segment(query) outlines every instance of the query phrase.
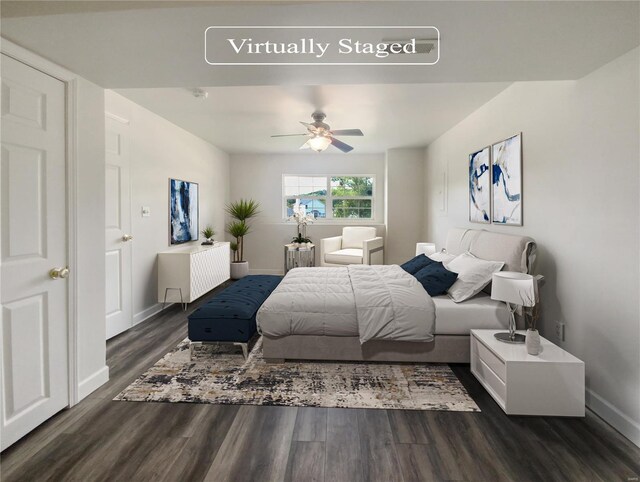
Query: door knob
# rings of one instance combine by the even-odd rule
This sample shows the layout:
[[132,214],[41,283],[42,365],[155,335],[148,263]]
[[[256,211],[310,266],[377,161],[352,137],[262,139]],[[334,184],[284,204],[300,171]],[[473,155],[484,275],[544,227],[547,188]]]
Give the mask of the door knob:
[[122,237],[122,241],[125,242],[127,242],[133,239],[133,236],[128,234],[124,234]]
[[51,279],[64,279],[68,277],[70,272],[68,268],[64,267],[65,268],[54,268],[50,270],[49,275]]

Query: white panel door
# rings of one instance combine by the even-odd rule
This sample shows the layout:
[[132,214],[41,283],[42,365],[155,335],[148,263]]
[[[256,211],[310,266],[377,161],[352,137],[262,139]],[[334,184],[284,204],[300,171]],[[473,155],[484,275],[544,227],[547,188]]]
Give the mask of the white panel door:
[[105,122],[106,176],[106,252],[105,256],[106,270],[106,334],[108,339],[132,327],[131,245],[134,241],[131,235],[129,162],[128,138],[128,126],[107,116]]
[[[63,83],[2,54],[1,106],[0,241],[0,300],[2,307],[0,338],[1,351],[1,449],[6,448],[57,412],[69,405],[68,363],[67,258],[65,104],[65,87]],[[55,268],[59,269],[57,280],[52,278],[49,271]]]

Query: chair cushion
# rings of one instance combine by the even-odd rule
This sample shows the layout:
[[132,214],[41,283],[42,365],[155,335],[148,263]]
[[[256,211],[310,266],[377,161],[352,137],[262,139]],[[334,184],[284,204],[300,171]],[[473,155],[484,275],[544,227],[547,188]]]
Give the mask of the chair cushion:
[[351,248],[349,249],[343,249],[333,252],[325,254],[325,262],[329,263],[338,264],[363,264],[363,249],[357,249]]
[[260,307],[281,281],[283,277],[268,275],[251,275],[241,279],[217,294],[188,317],[188,333],[190,341],[225,341],[246,342],[256,333],[256,314]]
[[372,227],[344,227],[342,234],[342,248],[345,249],[352,248],[359,249],[363,249],[363,242],[366,240],[372,239],[376,237],[376,229]]

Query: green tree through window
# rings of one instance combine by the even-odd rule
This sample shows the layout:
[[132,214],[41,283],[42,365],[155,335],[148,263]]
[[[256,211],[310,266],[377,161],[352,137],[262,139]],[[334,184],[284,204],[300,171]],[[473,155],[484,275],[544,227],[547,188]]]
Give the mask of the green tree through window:
[[353,219],[372,220],[374,216],[374,202],[375,180],[373,176],[304,176],[284,175],[283,182],[284,217],[288,218],[293,212],[296,205],[303,205],[307,213],[311,213],[318,219]]

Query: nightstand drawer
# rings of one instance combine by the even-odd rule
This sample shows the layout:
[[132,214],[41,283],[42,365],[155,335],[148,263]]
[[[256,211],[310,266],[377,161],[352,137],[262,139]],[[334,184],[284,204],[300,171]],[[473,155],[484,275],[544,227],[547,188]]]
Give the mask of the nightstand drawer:
[[484,383],[486,388],[490,391],[494,390],[494,398],[497,397],[496,401],[501,402],[503,406],[506,404],[506,385],[482,359],[479,359],[475,367],[477,372],[476,376]]
[[478,354],[479,358],[487,365],[491,368],[494,373],[500,378],[502,382],[506,382],[506,366],[504,362],[500,359],[481,342],[478,340],[476,340],[476,347]]

